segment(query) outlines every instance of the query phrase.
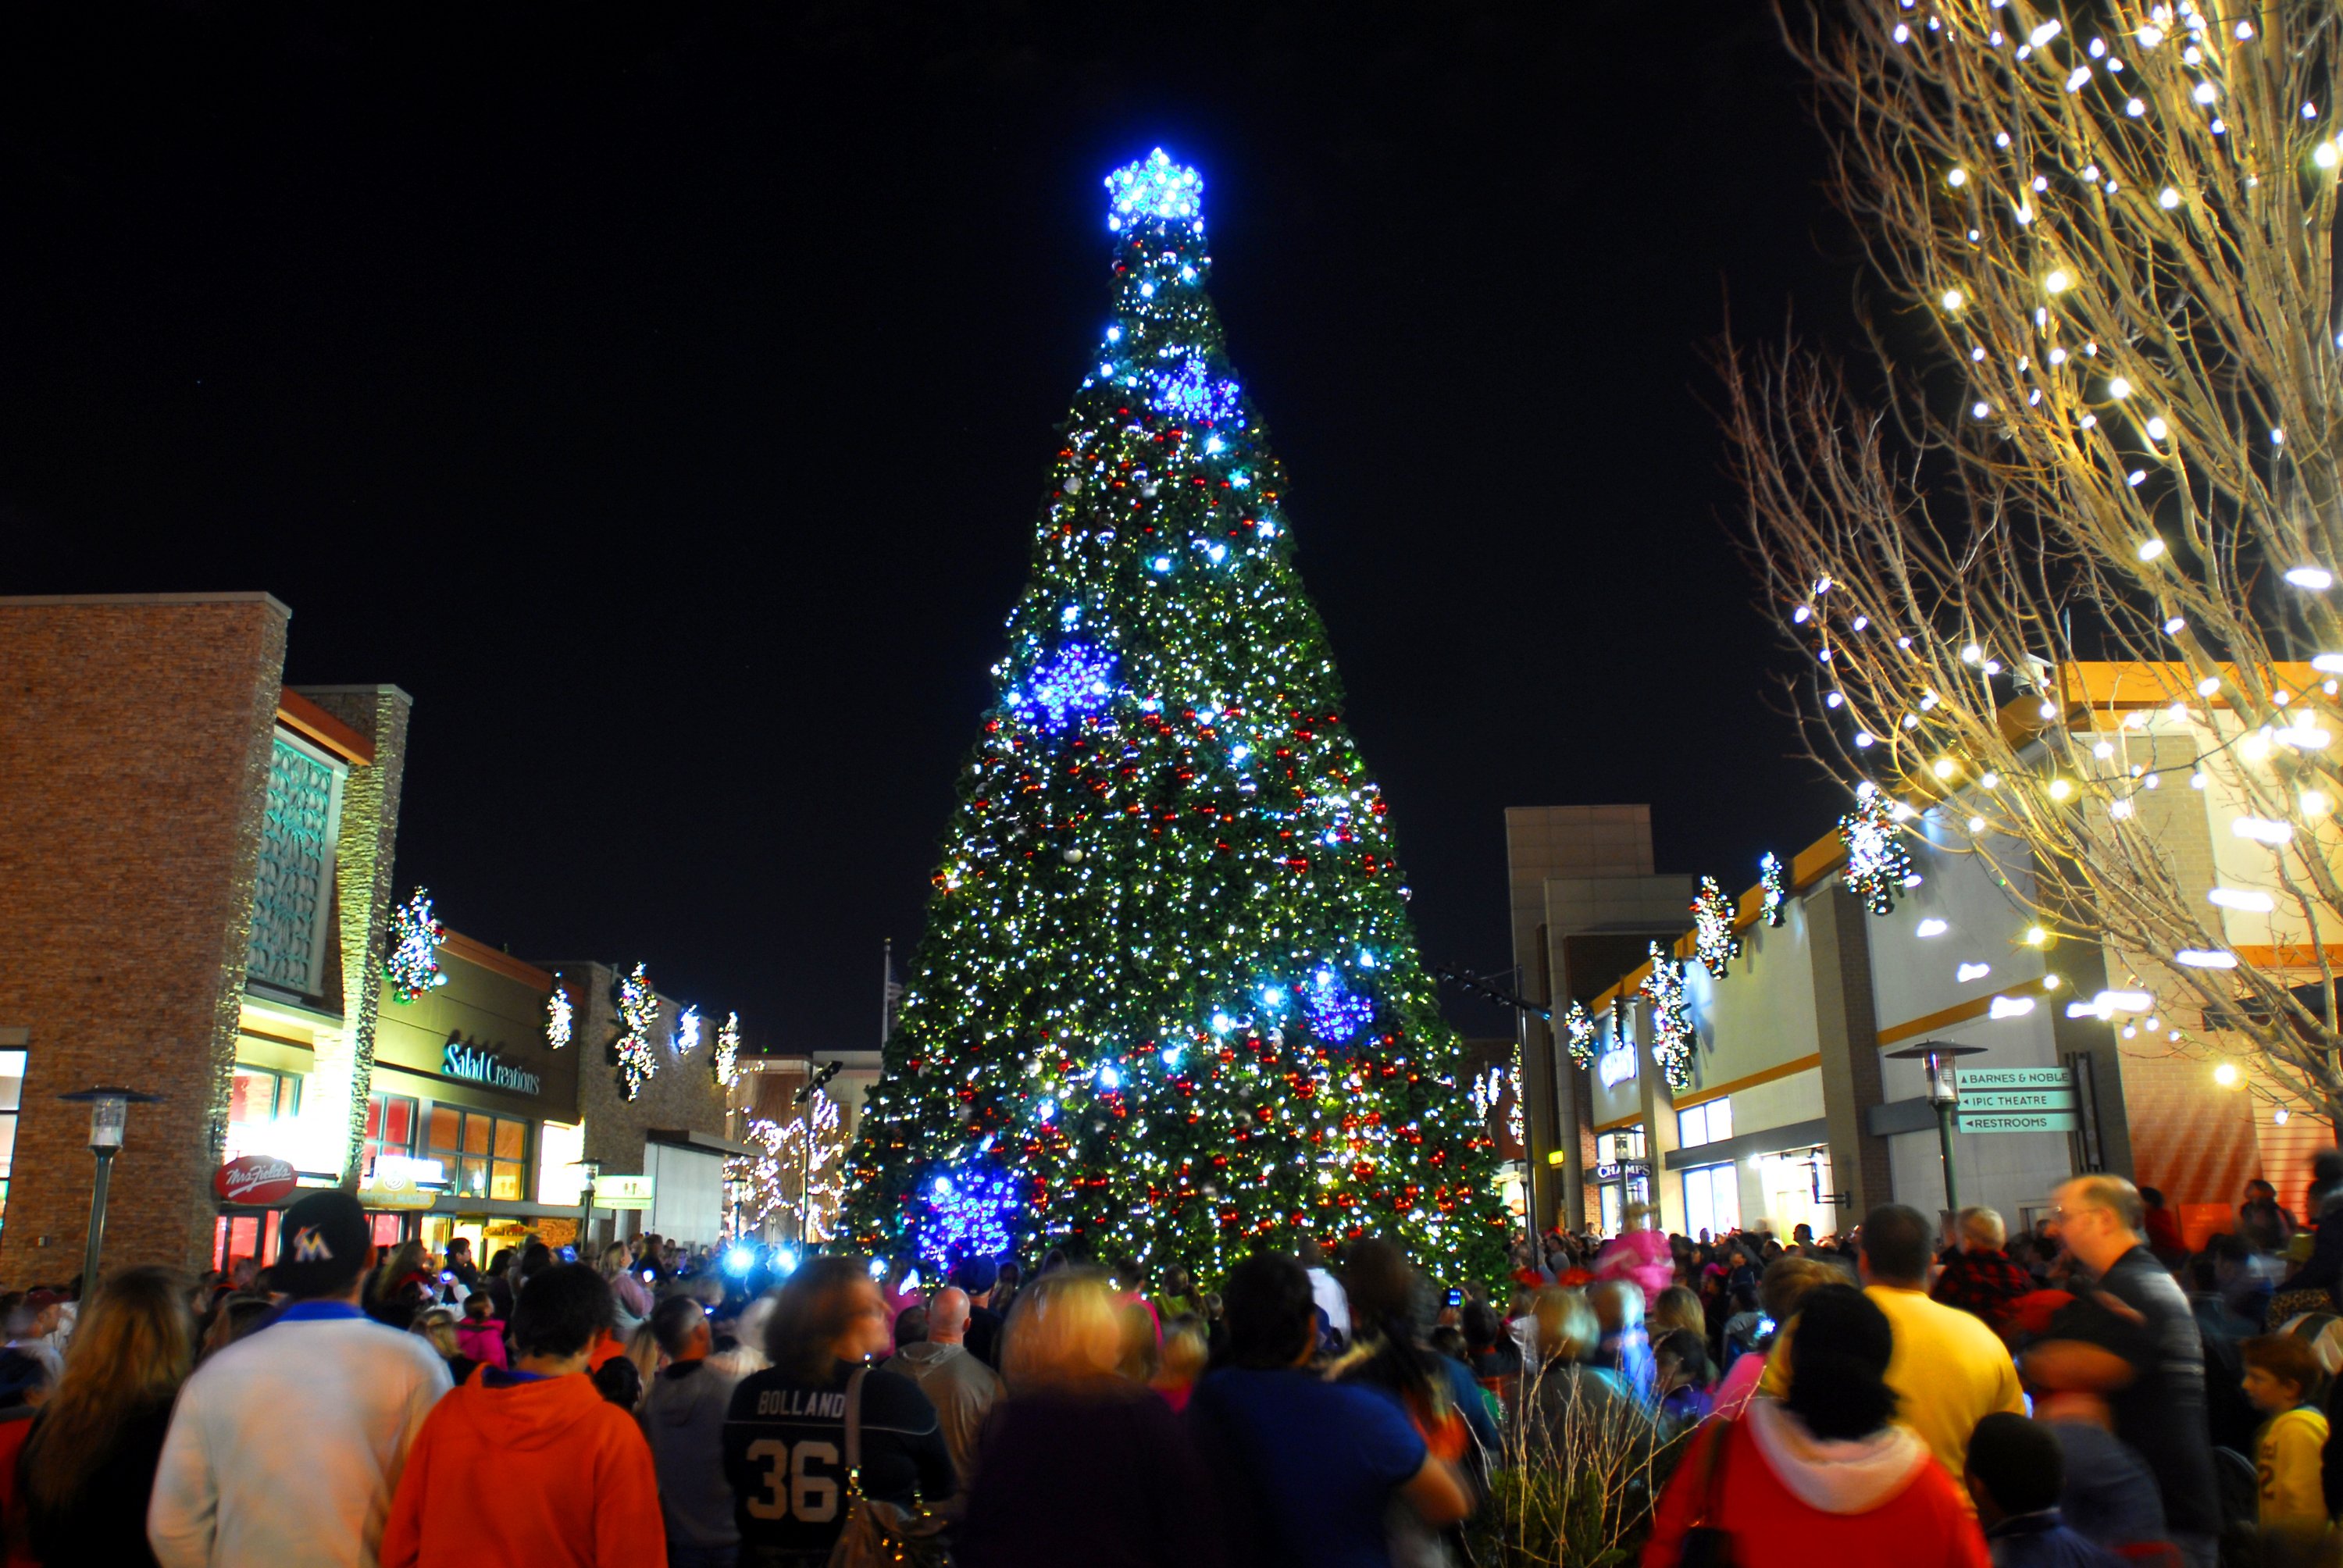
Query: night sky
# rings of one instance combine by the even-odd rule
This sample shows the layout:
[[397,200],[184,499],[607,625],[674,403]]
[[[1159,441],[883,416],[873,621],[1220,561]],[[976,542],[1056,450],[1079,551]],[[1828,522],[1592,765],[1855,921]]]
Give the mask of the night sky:
[[[1289,469],[1300,566],[1334,639],[1354,731],[1386,787],[1427,959],[1497,970],[1510,964],[1502,811],[1507,805],[1650,800],[1661,868],[1748,885],[1758,852],[1808,843],[1840,809],[1765,692],[1790,662],[1755,614],[1704,356],[1724,326],[1777,336],[1785,320],[1844,343],[1856,263],[1817,186],[1824,157],[1798,77],[1757,0],[1635,6],[1329,0],[1153,7],[995,4],[645,5],[102,4],[10,7],[0,38],[0,592],[267,589],[292,605],[290,682],[395,681],[417,698],[397,871],[458,930],[523,954],[646,960],[662,990],[744,1017],[751,1043],[817,1050],[876,1043],[881,939],[916,944],[936,848],[1024,569],[1053,436],[1107,313],[1103,175],[1159,145],[1201,168],[1229,348]],[[1473,1033],[1511,1032],[1499,1009],[1455,997],[1450,1013]]]

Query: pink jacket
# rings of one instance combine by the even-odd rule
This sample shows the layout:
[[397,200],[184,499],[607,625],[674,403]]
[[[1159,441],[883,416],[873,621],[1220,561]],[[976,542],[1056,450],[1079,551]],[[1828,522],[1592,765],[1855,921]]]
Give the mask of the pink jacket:
[[459,1352],[478,1362],[505,1369],[508,1364],[503,1338],[505,1327],[503,1322],[492,1316],[483,1322],[476,1322],[468,1318],[459,1320],[456,1332]]
[[1598,1278],[1622,1278],[1636,1283],[1643,1291],[1646,1307],[1674,1282],[1674,1267],[1667,1236],[1655,1231],[1633,1230],[1613,1240],[1603,1250],[1593,1271]]

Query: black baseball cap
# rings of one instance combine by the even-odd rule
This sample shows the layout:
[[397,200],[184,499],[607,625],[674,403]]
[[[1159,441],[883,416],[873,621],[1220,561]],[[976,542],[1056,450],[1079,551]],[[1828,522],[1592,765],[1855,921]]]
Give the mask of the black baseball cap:
[[364,1272],[369,1262],[372,1244],[371,1229],[357,1198],[343,1190],[313,1192],[292,1205],[282,1218],[278,1258],[269,1271],[274,1287],[297,1300],[338,1295]]

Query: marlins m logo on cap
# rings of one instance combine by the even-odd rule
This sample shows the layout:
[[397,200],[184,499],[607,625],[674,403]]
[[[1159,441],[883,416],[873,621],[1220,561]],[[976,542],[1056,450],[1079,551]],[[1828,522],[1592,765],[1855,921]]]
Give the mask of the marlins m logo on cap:
[[293,1260],[297,1263],[329,1261],[335,1257],[316,1226],[305,1226],[295,1235],[292,1251]]

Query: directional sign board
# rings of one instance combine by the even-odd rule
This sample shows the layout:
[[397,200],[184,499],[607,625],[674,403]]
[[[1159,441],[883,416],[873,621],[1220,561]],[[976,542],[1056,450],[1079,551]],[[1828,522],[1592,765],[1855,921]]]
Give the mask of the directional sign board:
[[2046,1090],[2069,1090],[2073,1087],[2072,1070],[2063,1066],[2037,1067],[1957,1068],[1956,1073],[1957,1087],[1965,1101],[1972,1091]]
[[1970,1111],[1965,1102],[1956,1114],[1956,1131],[1966,1133],[2070,1132],[2078,1127],[2075,1111]]
[[2042,1111],[2070,1111],[2076,1109],[2076,1097],[2072,1089],[1990,1091],[1979,1092],[1964,1090],[1957,1103],[1958,1112],[1964,1116],[1977,1112]]

